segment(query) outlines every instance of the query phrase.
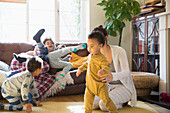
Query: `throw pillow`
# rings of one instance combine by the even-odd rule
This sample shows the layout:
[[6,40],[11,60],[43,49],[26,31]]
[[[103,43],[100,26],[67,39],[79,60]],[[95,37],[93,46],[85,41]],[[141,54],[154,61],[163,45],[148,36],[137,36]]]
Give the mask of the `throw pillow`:
[[9,65],[1,61],[0,62],[0,70],[8,72],[6,71],[10,71],[10,69]]
[[72,56],[72,60],[69,60],[69,62],[71,62],[73,64],[72,69],[76,69],[82,65],[83,63],[87,61],[88,57],[89,56],[83,57],[79,56],[76,54],[72,52],[71,54]]

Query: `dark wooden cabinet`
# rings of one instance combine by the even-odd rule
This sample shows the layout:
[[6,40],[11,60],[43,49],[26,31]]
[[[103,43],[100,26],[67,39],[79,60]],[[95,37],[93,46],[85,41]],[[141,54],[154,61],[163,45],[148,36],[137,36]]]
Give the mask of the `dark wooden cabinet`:
[[158,13],[165,11],[163,10],[159,10],[159,11],[147,14],[134,17],[132,21],[132,71],[150,72],[155,73],[158,75],[159,75],[159,38],[160,40],[159,33],[159,18],[154,15]]

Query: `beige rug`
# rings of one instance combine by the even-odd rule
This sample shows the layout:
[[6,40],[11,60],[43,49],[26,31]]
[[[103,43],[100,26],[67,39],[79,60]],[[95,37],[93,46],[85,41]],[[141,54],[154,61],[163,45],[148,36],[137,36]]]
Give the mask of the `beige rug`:
[[[41,107],[34,107],[32,108],[32,112],[30,113],[84,113],[84,103],[82,102],[42,102],[43,106]],[[122,108],[123,109],[118,110],[118,113],[158,113],[158,112],[143,102],[139,101],[138,101],[137,105],[134,107],[130,107],[129,105]],[[100,110],[93,110],[93,113],[105,113]],[[26,113],[25,108],[25,107],[24,105],[24,110],[19,112],[16,113]],[[5,113],[15,113],[17,112],[12,112],[0,111],[0,112]]]

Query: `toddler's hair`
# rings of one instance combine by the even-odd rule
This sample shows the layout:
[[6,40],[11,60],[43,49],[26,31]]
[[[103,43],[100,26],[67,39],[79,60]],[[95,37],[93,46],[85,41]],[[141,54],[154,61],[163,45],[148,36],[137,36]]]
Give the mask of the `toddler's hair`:
[[47,43],[45,42],[49,40],[54,44],[53,40],[50,38],[45,38],[43,42],[43,44]]
[[97,27],[95,27],[92,31],[92,32],[99,31],[103,33],[105,35],[103,36],[108,36],[108,34],[105,28],[104,29],[102,25],[101,25]]
[[96,31],[92,32],[90,35],[89,33],[88,39],[98,39],[96,40],[100,43],[98,44],[102,44],[104,47],[105,41],[105,37],[102,32],[98,31]]
[[56,48],[56,46],[54,42],[51,38],[48,37],[44,39],[43,43],[45,46],[46,41],[50,40],[53,44],[54,46],[54,51]]
[[33,56],[35,57],[30,58],[27,63],[27,67],[26,65],[28,71],[30,72],[34,72],[35,70],[40,69],[42,68],[43,62],[41,58],[37,56]]

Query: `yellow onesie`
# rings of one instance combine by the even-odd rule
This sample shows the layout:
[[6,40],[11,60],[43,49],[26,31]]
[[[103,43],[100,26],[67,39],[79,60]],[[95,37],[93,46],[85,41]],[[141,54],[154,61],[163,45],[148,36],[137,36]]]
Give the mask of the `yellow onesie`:
[[108,92],[108,87],[105,83],[101,82],[100,77],[97,75],[98,71],[102,69],[105,73],[105,77],[110,71],[110,67],[104,55],[95,55],[89,54],[88,59],[88,61],[81,66],[79,68],[80,71],[87,70],[86,78],[86,82],[85,99],[85,113],[92,113],[92,108],[95,95],[99,96],[105,104],[107,108],[110,112],[111,113],[117,113],[117,109],[115,105],[111,99],[110,98]]

